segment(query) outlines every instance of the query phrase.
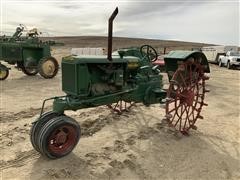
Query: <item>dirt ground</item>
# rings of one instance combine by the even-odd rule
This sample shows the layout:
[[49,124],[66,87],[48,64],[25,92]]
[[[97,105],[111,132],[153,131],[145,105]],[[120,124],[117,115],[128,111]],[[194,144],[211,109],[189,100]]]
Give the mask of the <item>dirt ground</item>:
[[[164,108],[159,105],[155,105],[148,107],[138,104],[129,112],[118,115],[112,113],[108,108],[104,107],[85,109],[74,112],[67,112],[67,114],[74,118],[80,123],[82,130],[82,136],[79,143],[72,153],[65,157],[57,160],[49,160],[42,157],[31,147],[29,136],[29,132],[32,122],[38,117],[43,99],[54,96],[63,95],[61,88],[61,71],[54,79],[46,80],[39,76],[29,77],[13,68],[7,80],[0,82],[1,93],[0,120],[1,125],[0,138],[0,157],[1,179],[116,179],[126,179],[130,180],[139,179],[207,179],[211,180],[228,179],[240,179],[240,123],[239,119],[240,99],[240,71],[221,68],[215,65],[211,65],[211,74],[207,86],[211,91],[205,99],[209,106],[204,108],[202,114],[205,118],[197,122],[198,130],[191,130],[190,136],[182,136],[173,132],[161,121],[164,115]],[[70,48],[61,47],[53,49],[53,55],[60,61],[61,57],[68,54]],[[51,103],[48,103],[46,110],[51,109]]]

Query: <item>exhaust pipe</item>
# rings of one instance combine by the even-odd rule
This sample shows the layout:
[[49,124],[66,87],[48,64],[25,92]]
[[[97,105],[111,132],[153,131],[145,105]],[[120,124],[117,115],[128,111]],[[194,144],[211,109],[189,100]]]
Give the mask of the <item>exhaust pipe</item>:
[[110,61],[112,61],[112,37],[113,25],[113,21],[118,13],[118,7],[117,7],[112,14],[109,19],[108,26],[108,54],[107,59]]

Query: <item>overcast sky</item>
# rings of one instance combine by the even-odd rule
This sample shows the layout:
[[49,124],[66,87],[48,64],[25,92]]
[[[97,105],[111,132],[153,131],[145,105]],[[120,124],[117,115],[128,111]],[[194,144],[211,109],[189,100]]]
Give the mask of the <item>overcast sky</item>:
[[26,25],[29,29],[32,27],[38,27],[40,31],[47,32],[51,35],[56,36],[83,36],[88,35],[103,36],[107,36],[107,22],[110,15],[117,5],[119,8],[119,13],[114,23],[114,36],[144,38],[198,42],[219,44],[228,45],[240,45],[239,36],[239,30],[240,26],[239,17],[239,0],[155,0],[150,1],[142,0],[97,0],[93,1],[71,0],[18,0],[0,0],[1,7],[0,10],[1,18],[0,16],[1,24],[0,31],[5,33],[14,31],[16,27],[20,23]]

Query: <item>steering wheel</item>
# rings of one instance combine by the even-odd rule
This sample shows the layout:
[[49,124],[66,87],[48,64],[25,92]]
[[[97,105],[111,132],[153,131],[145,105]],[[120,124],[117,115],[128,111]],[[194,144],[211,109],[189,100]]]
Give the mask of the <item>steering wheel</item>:
[[140,47],[140,52],[143,57],[144,57],[146,56],[149,61],[153,62],[157,60],[158,56],[157,52],[156,51],[152,46],[148,45],[144,45]]

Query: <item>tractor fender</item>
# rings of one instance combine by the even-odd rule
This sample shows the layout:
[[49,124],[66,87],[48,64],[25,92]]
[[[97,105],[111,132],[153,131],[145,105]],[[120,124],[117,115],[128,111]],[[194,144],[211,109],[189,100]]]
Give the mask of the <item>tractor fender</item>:
[[169,80],[170,80],[173,75],[180,65],[184,62],[192,58],[195,60],[197,60],[203,66],[204,70],[204,72],[209,73],[210,73],[210,68],[206,57],[202,52],[198,51],[186,51],[179,50],[175,51],[172,51],[168,54],[164,56],[165,67],[168,74]]

